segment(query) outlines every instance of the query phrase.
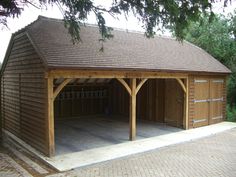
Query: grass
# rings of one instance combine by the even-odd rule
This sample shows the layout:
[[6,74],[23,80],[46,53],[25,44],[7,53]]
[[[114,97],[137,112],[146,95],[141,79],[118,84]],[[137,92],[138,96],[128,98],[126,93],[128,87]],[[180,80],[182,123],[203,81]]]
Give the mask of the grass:
[[235,106],[231,108],[228,104],[227,107],[227,121],[236,122],[236,106]]

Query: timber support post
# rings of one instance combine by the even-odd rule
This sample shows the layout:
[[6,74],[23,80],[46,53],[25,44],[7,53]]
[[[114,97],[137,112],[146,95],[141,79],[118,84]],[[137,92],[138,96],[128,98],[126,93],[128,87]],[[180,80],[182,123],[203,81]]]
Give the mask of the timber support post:
[[132,80],[131,78],[130,86],[131,90],[130,101],[130,118],[129,122],[130,126],[129,141],[130,139],[131,141],[135,140],[136,136],[136,80],[134,77]]
[[49,157],[51,157],[55,155],[55,147],[54,130],[54,106],[53,89],[53,80],[55,80],[51,77],[48,77],[47,80],[47,103],[48,107],[47,124],[47,131],[48,129],[47,135],[48,149],[48,153]]
[[183,121],[184,129],[188,129],[188,122],[189,124],[188,119],[188,79],[187,77],[184,81],[179,78],[176,78],[177,81],[180,85],[184,93],[184,100],[183,115]]
[[187,120],[189,120],[188,117],[188,107],[189,103],[188,100],[189,96],[188,95],[189,93],[188,86],[189,88],[188,83],[188,78],[186,78],[184,84],[183,82],[184,89],[185,87],[184,92],[184,102],[183,117],[183,123],[184,127],[183,128],[187,130],[188,128],[189,121]]
[[130,111],[129,116],[129,140],[131,141],[135,140],[136,136],[136,96],[138,92],[142,86],[147,80],[147,78],[141,80],[137,86],[137,79],[135,78],[131,78],[130,81],[130,86],[127,84],[125,80],[121,78],[117,78],[117,79],[125,88],[129,94],[130,98],[130,103],[129,107]]
[[188,119],[189,115],[188,117],[189,113],[189,82],[188,78],[186,78],[185,85],[186,90],[185,95],[185,105],[184,103],[185,110],[183,111],[185,111],[184,115],[185,113],[185,119],[184,117],[185,123],[185,127],[183,128],[188,129],[189,127],[189,117]]

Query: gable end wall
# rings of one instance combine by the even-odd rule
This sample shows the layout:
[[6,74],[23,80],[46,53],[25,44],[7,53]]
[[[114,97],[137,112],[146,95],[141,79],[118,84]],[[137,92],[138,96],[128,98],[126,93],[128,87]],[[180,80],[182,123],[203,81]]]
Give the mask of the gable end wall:
[[45,71],[43,63],[36,52],[29,40],[26,34],[20,36],[13,40],[13,44],[6,62],[4,68],[1,79],[1,109],[3,121],[3,128],[10,132],[30,145],[41,152],[47,153],[46,119],[46,92]]

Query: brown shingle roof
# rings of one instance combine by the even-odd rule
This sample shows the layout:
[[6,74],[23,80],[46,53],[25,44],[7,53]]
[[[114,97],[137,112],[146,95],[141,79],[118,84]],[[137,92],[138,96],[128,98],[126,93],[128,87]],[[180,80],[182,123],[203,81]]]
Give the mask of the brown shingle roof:
[[104,52],[100,52],[101,44],[98,40],[100,37],[97,27],[88,26],[81,28],[81,36],[82,42],[74,46],[71,41],[71,37],[64,26],[64,22],[61,20],[50,19],[45,17],[40,17],[37,21],[28,26],[26,30],[41,55],[46,61],[48,68],[85,68],[89,69],[93,68],[100,69],[129,69],[136,70],[140,69],[145,70],[155,70],[178,71],[212,72],[223,73],[228,73],[231,71],[203,50],[187,42],[180,43],[174,39],[159,37],[152,39],[145,38],[143,34],[114,30],[114,38],[104,43]]

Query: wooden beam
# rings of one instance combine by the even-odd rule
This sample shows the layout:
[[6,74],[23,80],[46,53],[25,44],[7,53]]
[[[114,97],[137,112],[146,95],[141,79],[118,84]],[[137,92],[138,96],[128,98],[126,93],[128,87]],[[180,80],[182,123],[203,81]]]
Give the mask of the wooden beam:
[[129,138],[131,141],[135,140],[136,136],[136,79],[134,78],[132,79],[131,80],[131,87],[130,104],[130,122],[129,120],[130,127],[130,131]]
[[52,70],[48,72],[45,76],[45,77],[49,77],[50,76],[54,78],[174,78],[187,78],[188,74],[186,73],[169,72],[141,71],[117,71],[111,70],[105,71],[93,70],[60,70],[56,69],[58,70]]
[[142,79],[140,83],[138,85],[135,91],[136,96],[142,86],[148,79]]
[[47,84],[47,119],[46,123],[47,129],[47,136],[48,152],[48,156],[51,157],[55,155],[55,148],[54,131],[54,107],[53,90],[53,78],[49,77],[46,82]]
[[118,81],[125,87],[131,97],[131,89],[127,83],[126,84],[125,80],[121,78],[117,78]]
[[183,82],[180,78],[176,78],[176,79],[180,85],[184,92],[185,94],[186,92],[186,88]]
[[55,100],[55,99],[60,92],[72,79],[68,78],[64,80],[55,90],[53,94],[53,100]]

